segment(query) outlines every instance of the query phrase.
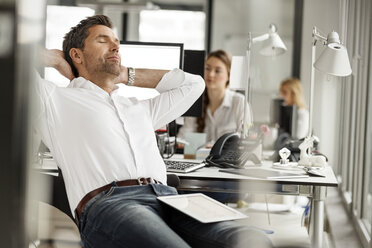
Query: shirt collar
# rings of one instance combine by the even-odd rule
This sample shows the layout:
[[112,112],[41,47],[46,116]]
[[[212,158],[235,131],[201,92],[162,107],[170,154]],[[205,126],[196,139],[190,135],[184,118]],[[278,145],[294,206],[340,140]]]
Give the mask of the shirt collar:
[[225,94],[222,104],[222,106],[226,107],[230,107],[232,106],[233,96],[233,92],[227,88],[225,92]]
[[[107,92],[105,91],[97,85],[92,82],[88,80],[83,77],[77,77],[79,78],[74,78],[67,87],[70,88],[81,88],[85,89],[92,90],[98,93],[107,95]],[[114,89],[113,92],[119,88],[117,85],[114,85]]]

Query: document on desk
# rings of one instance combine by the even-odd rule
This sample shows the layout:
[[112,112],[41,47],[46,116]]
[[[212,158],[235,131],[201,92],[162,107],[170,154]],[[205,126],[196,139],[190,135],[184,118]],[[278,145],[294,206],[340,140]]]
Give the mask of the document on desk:
[[209,223],[230,220],[234,220],[238,219],[247,218],[247,216],[240,212],[217,201],[203,194],[199,193],[195,193],[193,194],[186,194],[167,196],[162,196],[158,197],[159,200],[172,207],[193,218],[203,223]]
[[286,171],[282,171],[270,170],[262,168],[250,168],[246,169],[222,169],[218,171],[222,172],[241,175],[247,176],[255,178],[266,179],[281,179],[300,178],[306,178],[310,177],[304,172],[305,173],[293,173]]

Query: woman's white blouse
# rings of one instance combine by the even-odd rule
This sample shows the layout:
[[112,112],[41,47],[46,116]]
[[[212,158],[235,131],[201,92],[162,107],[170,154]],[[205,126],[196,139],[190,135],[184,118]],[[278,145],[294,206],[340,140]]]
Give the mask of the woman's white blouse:
[[[226,133],[231,132],[239,132],[242,130],[244,114],[244,104],[245,100],[243,95],[237,92],[227,89],[222,103],[213,114],[213,116],[209,108],[207,108],[204,131],[207,135],[207,143],[212,144],[221,136]],[[185,117],[184,124],[180,129],[178,133],[178,137],[184,138],[186,133],[191,132],[197,132],[197,118],[193,117]],[[253,120],[250,106],[248,105],[246,112],[247,112],[246,117],[248,124],[252,124]]]

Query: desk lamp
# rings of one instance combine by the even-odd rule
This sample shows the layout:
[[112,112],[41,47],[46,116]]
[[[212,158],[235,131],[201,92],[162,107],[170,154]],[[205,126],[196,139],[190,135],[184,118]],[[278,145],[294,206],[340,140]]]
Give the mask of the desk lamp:
[[[300,158],[298,164],[306,167],[321,166],[325,164],[325,157],[320,157],[312,156],[311,153],[313,146],[314,137],[312,135],[313,100],[314,90],[314,79],[315,73],[314,68],[315,68],[327,74],[342,77],[350,75],[352,71],[349,60],[346,48],[341,43],[337,32],[333,31],[328,34],[327,38],[321,35],[316,27],[313,27],[312,37],[313,37],[312,47],[311,68],[310,93],[309,116],[309,130],[308,135],[299,147],[301,151]],[[316,44],[318,40],[326,47],[317,60],[315,61]]]
[[[250,65],[251,49],[253,45],[259,42],[263,42],[263,46],[260,50],[260,54],[266,56],[276,56],[284,53],[287,49],[285,45],[279,36],[277,32],[277,28],[274,24],[270,24],[268,33],[252,38],[251,32],[248,33],[248,43],[246,53],[247,73],[246,75],[247,83],[245,86],[245,98],[248,103],[252,102],[251,101],[251,97],[250,70]],[[248,124],[246,121],[247,103],[244,106],[244,111],[242,135],[243,138],[247,138],[248,134]]]

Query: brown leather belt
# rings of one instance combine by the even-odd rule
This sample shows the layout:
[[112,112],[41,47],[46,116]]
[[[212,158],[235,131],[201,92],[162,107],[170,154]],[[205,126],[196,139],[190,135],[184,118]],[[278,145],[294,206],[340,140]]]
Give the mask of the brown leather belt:
[[142,178],[119,181],[108,184],[94,190],[86,194],[79,203],[76,208],[75,211],[76,216],[74,217],[78,220],[85,205],[94,197],[100,193],[109,189],[114,186],[118,186],[120,187],[125,186],[142,185],[146,185],[151,183],[158,184],[162,184],[161,182],[151,178],[147,178],[141,177]]

